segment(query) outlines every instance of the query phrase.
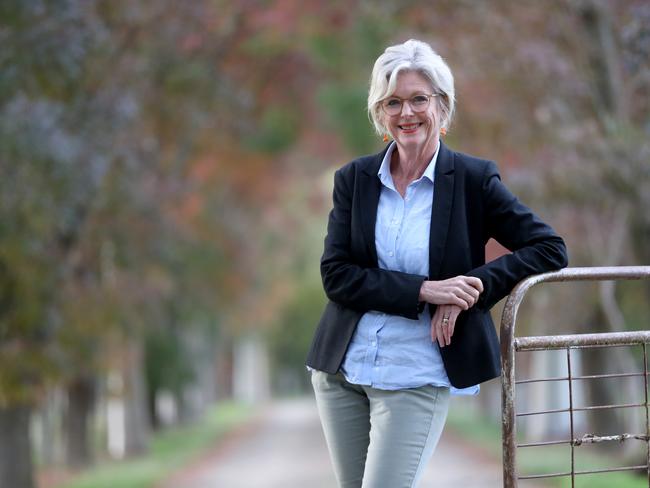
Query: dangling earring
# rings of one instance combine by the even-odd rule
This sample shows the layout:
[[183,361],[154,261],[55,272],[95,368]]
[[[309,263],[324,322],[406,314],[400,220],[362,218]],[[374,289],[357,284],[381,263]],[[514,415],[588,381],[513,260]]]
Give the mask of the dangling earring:
[[385,143],[389,141],[389,137],[388,134],[384,134],[383,138],[383,142]]
[[443,136],[445,136],[447,133],[447,129],[445,128],[441,128],[440,130],[440,134]]

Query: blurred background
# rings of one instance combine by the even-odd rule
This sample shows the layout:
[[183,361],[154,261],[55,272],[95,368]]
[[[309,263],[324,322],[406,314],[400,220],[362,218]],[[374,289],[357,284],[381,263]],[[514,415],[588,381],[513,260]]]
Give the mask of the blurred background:
[[[232,464],[227,453],[266,428],[265,412],[276,412],[288,430],[273,431],[279,440],[316,408],[296,409],[311,389],[303,361],[325,299],[320,282],[319,261],[331,198],[333,170],[357,156],[381,150],[383,143],[373,133],[365,111],[368,81],[375,58],[389,45],[415,37],[429,42],[447,61],[456,77],[457,115],[445,142],[454,149],[498,161],[505,183],[567,240],[571,266],[650,264],[650,4],[645,0],[547,0],[539,2],[448,0],[425,1],[223,0],[5,0],[0,3],[0,480],[1,488],[169,486],[307,486],[289,471],[282,483],[244,481],[251,467],[239,466],[240,482],[190,481],[198,465]],[[597,285],[542,285],[522,306],[518,335],[648,329],[650,288],[646,282]],[[462,440],[482,446],[499,471],[499,382],[490,382],[477,398],[459,399],[448,427]],[[609,372],[644,368],[640,355],[621,349],[615,353],[584,355],[578,368]],[[306,441],[296,442],[291,461],[297,465],[315,444],[324,487],[334,485],[317,420],[309,415]],[[579,392],[585,403],[602,404],[628,393],[643,395],[643,388],[619,381]],[[517,366],[526,371],[556,374],[561,362],[533,354]],[[521,396],[523,402],[551,408],[565,396],[547,387]],[[521,426],[523,434],[549,437],[566,422],[550,419]],[[640,414],[623,418],[617,413],[593,421],[627,432]],[[643,450],[626,444],[605,456],[646,458]],[[485,251],[491,258],[505,251],[492,242]],[[645,486],[631,474],[630,486]]]

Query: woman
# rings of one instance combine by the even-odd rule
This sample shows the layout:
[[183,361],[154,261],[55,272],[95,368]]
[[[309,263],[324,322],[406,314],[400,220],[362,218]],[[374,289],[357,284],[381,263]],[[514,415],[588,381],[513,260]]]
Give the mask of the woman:
[[[453,77],[446,63],[424,42],[411,40],[388,48],[375,62],[368,97],[368,111],[378,133],[394,140],[379,154],[358,158],[335,172],[333,199],[321,268],[324,287],[329,301],[322,315],[307,359],[323,428],[340,487],[393,488],[416,487],[423,468],[433,453],[446,419],[450,393],[477,393],[479,383],[500,375],[499,346],[489,309],[526,276],[567,266],[565,242],[502,185],[495,163],[453,151],[440,141],[451,123],[455,103]],[[513,252],[485,264],[484,249],[489,237],[498,241]]]

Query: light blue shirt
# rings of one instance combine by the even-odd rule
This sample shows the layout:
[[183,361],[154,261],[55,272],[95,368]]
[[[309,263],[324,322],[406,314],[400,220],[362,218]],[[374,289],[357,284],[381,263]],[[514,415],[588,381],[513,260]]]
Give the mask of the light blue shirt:
[[[341,371],[350,383],[370,386],[380,389],[392,390],[417,387],[430,384],[436,386],[450,386],[437,343],[431,340],[430,329],[431,316],[427,306],[416,320],[374,311],[366,312],[358,323],[341,367]],[[408,185],[403,198],[396,189],[390,171],[391,156],[396,147],[394,142],[386,152],[378,173],[382,186],[378,205],[375,232],[375,242],[380,268],[425,276],[429,275],[429,239],[434,186],[434,172],[439,146],[422,176]],[[450,388],[454,394],[477,394],[479,389],[477,385],[463,389]]]

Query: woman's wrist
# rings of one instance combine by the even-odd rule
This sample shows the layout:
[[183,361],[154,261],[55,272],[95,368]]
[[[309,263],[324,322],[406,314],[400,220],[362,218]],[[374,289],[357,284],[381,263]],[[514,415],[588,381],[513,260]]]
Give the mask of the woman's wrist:
[[424,280],[421,286],[419,294],[419,301],[422,302],[426,302],[431,303],[432,293],[431,288],[431,284],[432,286],[433,282],[428,280]]

